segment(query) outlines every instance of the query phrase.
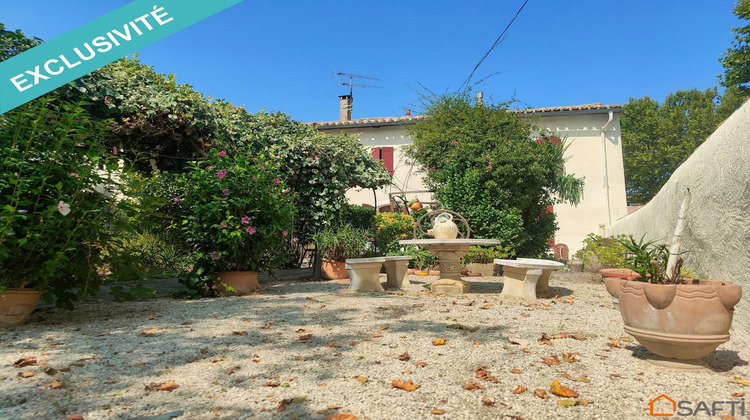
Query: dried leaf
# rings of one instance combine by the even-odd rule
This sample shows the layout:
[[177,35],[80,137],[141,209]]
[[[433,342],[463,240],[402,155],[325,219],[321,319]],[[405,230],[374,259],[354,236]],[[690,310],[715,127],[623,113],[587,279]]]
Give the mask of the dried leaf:
[[269,329],[274,325],[270,323],[267,323],[267,324],[259,328],[264,329]]
[[300,361],[306,361],[307,359],[306,357],[302,356],[294,356],[295,360]]
[[535,389],[533,395],[537,397],[545,400],[549,398],[549,396],[544,389]]
[[529,341],[524,339],[516,338],[511,337],[510,339],[509,337],[509,342],[512,344],[523,346],[523,347],[528,346],[529,342]]
[[57,369],[48,366],[44,368],[44,372],[49,375],[51,376],[56,374],[58,373]]
[[521,316],[524,317],[530,317],[530,314],[528,313],[521,313]]
[[568,334],[564,333],[557,333],[559,334],[554,334],[551,336],[549,337],[552,339],[558,339],[567,338],[569,337]]
[[436,408],[434,408],[431,413],[431,414],[436,415],[441,415],[445,413],[445,410],[440,409]]
[[579,403],[575,400],[559,400],[558,399],[557,404],[559,407],[571,406],[575,406]]
[[59,389],[63,388],[63,383],[58,380],[54,380],[53,382],[46,384],[43,386],[53,389]]
[[297,333],[301,333],[306,331],[308,331],[302,328],[299,329],[294,332]]
[[561,375],[561,377],[570,380],[574,381],[579,382],[589,383],[590,381],[587,377],[586,375],[582,375],[579,377],[573,377],[566,373]]
[[248,335],[248,332],[246,331],[232,331],[232,335],[236,335],[239,336],[244,335]]
[[579,361],[579,359],[578,359],[574,356],[579,354],[577,353],[572,353],[564,352],[562,353],[563,359],[563,361],[568,362],[570,363]]
[[369,380],[365,377],[361,376],[354,376],[353,378],[359,381],[364,384],[365,383]]
[[732,382],[737,383],[744,386],[750,386],[750,382],[743,380],[739,377],[735,377],[732,381]]
[[34,372],[23,372],[18,374],[20,375],[19,376],[23,378],[27,378],[35,376],[36,373]]
[[492,376],[488,370],[485,369],[487,368],[483,366],[478,368],[477,368],[475,372],[475,377],[483,379],[497,383],[499,383],[499,381],[496,377]]
[[425,367],[427,364],[424,362],[415,362],[414,364],[417,366],[421,367]]
[[406,352],[398,356],[398,360],[402,361],[406,361],[410,360],[410,355]]
[[330,342],[326,344],[325,347],[334,348],[339,348],[342,346],[337,344],[334,343],[334,342]]
[[405,381],[407,382],[402,382],[397,380],[393,380],[395,381],[392,381],[391,387],[396,388],[402,389],[409,392],[413,391],[419,388],[421,386],[412,383],[411,380]]
[[565,398],[576,398],[580,395],[576,391],[561,385],[558,380],[554,380],[551,385],[550,390],[551,393],[557,396]]
[[521,372],[521,370],[517,369],[512,369],[510,372],[510,373],[515,374],[520,374]]
[[166,383],[146,385],[145,389],[149,391],[167,391],[171,392],[175,389],[179,388],[179,386],[176,382],[172,381]]
[[479,390],[486,389],[480,384],[469,381],[464,387],[464,389],[469,390],[481,389]]
[[494,406],[496,402],[486,397],[482,397],[482,402],[484,406],[489,407]]
[[299,336],[299,340],[302,341],[308,341],[314,336],[311,334],[307,334]]
[[265,383],[261,386],[270,387],[277,387],[281,384],[277,381],[270,381]]
[[745,396],[745,393],[743,392],[735,392],[737,393],[732,393],[731,396],[736,398],[740,398]]
[[14,363],[14,367],[19,368],[23,367],[36,365],[37,363],[36,357],[32,356],[28,356],[30,357],[25,357],[20,359]]
[[541,361],[549,366],[552,366],[559,365],[560,361],[557,355],[553,355],[552,357],[544,357]]
[[436,339],[431,343],[435,346],[445,345],[443,344],[445,344],[447,340],[445,339]]
[[539,343],[545,345],[551,345],[551,342],[549,337],[546,333],[542,333],[542,335],[538,340]]
[[520,385],[513,391],[513,394],[520,394],[526,391],[528,389]]
[[341,413],[337,415],[330,415],[325,419],[328,420],[356,420],[357,418],[356,416],[350,413]]
[[481,342],[479,341],[473,341],[472,344],[475,345],[481,345]]

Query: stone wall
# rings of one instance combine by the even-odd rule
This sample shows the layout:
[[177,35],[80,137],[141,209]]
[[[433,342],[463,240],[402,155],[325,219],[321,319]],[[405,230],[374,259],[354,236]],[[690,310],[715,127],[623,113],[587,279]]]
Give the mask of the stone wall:
[[743,286],[743,298],[736,308],[732,334],[750,344],[750,100],[725,121],[674,173],[667,183],[649,203],[639,210],[613,223],[610,234],[629,234],[639,239],[644,233],[647,240],[655,239],[666,244],[670,243],[685,188],[690,188],[692,197],[684,227],[681,250],[688,251],[683,256],[685,266],[704,278],[730,281]]

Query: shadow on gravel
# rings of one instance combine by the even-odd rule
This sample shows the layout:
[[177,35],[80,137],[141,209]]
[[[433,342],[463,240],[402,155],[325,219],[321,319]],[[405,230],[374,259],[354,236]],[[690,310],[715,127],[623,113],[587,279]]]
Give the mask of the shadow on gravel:
[[[714,371],[718,373],[730,372],[735,366],[747,366],[748,362],[742,359],[737,351],[733,350],[728,350],[718,349],[701,359],[704,362]],[[625,346],[625,348],[632,351],[634,357],[646,361],[654,358],[655,356],[643,346],[637,344]]]

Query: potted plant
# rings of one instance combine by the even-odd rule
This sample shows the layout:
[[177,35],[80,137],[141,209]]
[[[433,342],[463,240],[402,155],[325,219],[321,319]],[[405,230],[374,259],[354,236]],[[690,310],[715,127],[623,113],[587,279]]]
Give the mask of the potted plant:
[[127,225],[123,210],[128,210],[133,202],[126,200],[117,200],[117,186],[109,175],[119,170],[117,158],[107,154],[102,146],[106,133],[98,124],[89,121],[85,112],[73,104],[43,97],[4,114],[0,119],[0,193],[3,204],[0,208],[0,328],[24,323],[40,298],[59,307],[72,309],[74,301],[96,292],[101,280],[99,269],[103,266],[106,255],[106,246],[117,239],[115,232]]
[[510,254],[507,247],[499,246],[486,247],[478,246],[470,246],[469,250],[463,258],[463,262],[468,270],[470,275],[475,273],[481,276],[491,276],[495,274],[495,269],[494,260],[508,258]]
[[651,242],[636,241],[631,237],[620,242],[627,250],[626,266],[639,274],[634,280],[618,279],[619,287],[615,288],[613,296],[619,298],[619,307],[627,332],[632,335],[649,351],[664,358],[691,361],[705,356],[728,340],[735,305],[739,302],[742,292],[740,287],[728,281],[700,280],[686,280],[680,276],[681,261],[679,250],[682,227],[690,196],[688,191],[681,209],[671,248]]
[[323,277],[327,279],[344,279],[349,277],[345,267],[345,260],[351,258],[357,258],[365,256],[368,253],[370,238],[366,230],[354,228],[349,224],[345,224],[341,226],[329,226],[319,229],[312,237],[313,241],[315,242],[318,254],[322,259],[322,266],[321,268]]
[[206,159],[189,164],[189,170],[182,174],[163,174],[159,176],[161,193],[170,203],[162,210],[173,218],[168,228],[176,230],[180,236],[196,253],[196,265],[193,271],[206,285],[206,291],[210,294],[214,291],[220,295],[252,293],[260,288],[257,279],[258,272],[275,269],[283,264],[286,256],[284,244],[291,230],[294,212],[293,197],[282,181],[278,166],[269,157],[262,154],[229,153],[216,149],[210,151]]

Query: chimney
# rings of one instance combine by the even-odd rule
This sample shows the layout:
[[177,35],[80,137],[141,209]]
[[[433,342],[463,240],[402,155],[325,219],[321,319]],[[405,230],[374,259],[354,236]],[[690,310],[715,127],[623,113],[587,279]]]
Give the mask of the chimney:
[[479,106],[483,106],[483,92],[481,91],[477,91],[476,93],[476,97],[477,105]]
[[352,116],[352,111],[353,95],[340,95],[340,121],[350,121]]
[[406,114],[407,118],[409,116],[411,116],[411,110],[409,109],[406,110]]

